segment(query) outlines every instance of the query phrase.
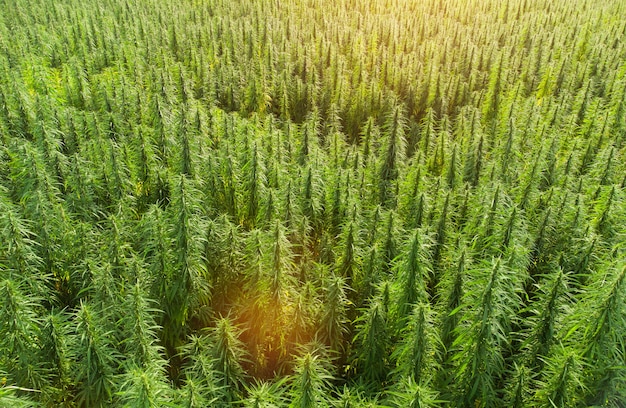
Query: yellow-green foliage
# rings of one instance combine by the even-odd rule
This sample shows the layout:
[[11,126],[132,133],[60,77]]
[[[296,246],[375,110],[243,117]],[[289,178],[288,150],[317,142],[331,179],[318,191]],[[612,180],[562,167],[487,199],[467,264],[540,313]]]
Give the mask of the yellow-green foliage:
[[626,400],[624,246],[626,227],[626,3],[621,0],[507,0],[0,0],[0,406],[91,407],[181,407],[230,406],[278,407],[377,406],[545,407],[621,406]]

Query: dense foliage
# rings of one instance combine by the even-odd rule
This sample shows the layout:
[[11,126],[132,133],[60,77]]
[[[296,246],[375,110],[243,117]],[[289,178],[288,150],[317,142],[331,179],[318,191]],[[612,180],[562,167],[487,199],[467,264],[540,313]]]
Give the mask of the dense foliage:
[[626,6],[624,1],[454,0],[0,0],[0,405],[15,407],[374,407],[541,407],[624,406],[626,391]]

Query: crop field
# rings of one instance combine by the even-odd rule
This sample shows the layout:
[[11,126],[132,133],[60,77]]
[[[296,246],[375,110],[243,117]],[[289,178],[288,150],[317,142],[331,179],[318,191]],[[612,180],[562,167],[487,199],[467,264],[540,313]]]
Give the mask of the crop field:
[[531,408],[626,407],[626,0],[0,0],[0,408],[197,407],[318,408],[398,407]]

